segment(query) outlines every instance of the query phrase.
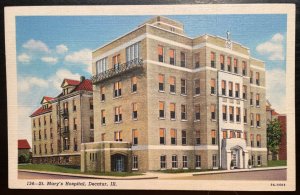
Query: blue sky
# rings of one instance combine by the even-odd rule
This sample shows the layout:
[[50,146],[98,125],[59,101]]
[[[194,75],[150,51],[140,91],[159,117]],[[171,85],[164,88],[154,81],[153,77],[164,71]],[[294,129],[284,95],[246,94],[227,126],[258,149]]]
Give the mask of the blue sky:
[[[91,51],[108,42],[132,30],[154,16],[68,16],[64,17],[58,16],[30,16],[22,17],[18,16],[16,19],[16,37],[18,82],[19,128],[22,133],[20,138],[25,137],[30,133],[30,118],[28,117],[33,110],[37,108],[43,95],[56,96],[59,92],[59,86],[65,76],[79,80],[79,75],[84,75],[90,77],[91,66],[90,61]],[[228,29],[231,33],[231,39],[244,45],[250,48],[251,54],[254,57],[262,60],[266,62],[267,86],[267,97],[278,111],[284,112],[285,92],[285,82],[281,82],[278,78],[285,77],[286,23],[287,18],[286,15],[272,15],[178,15],[167,16],[184,24],[186,34],[191,37],[196,37],[206,33],[225,37]]]

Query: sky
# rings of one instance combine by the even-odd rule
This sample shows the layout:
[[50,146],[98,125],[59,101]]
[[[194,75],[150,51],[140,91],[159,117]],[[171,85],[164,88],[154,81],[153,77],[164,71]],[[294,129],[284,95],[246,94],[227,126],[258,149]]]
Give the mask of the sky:
[[[40,102],[43,96],[49,96],[56,97],[61,90],[60,85],[64,78],[79,79],[81,74],[87,78],[91,77],[91,52],[102,45],[111,41],[118,37],[127,33],[154,16],[36,16],[17,16],[16,21],[17,74],[18,90],[18,125],[19,139],[27,139],[31,144],[31,125],[30,114],[40,106]],[[241,44],[249,48],[252,57],[265,61],[266,67],[266,94],[267,98],[275,109],[280,113],[285,113],[285,109],[286,95],[285,91],[286,53],[286,22],[287,18],[286,15],[238,15],[171,15],[165,16],[182,22],[184,25],[186,35],[190,37],[196,37],[204,34],[208,34],[226,37],[226,32],[230,31],[232,40]]]

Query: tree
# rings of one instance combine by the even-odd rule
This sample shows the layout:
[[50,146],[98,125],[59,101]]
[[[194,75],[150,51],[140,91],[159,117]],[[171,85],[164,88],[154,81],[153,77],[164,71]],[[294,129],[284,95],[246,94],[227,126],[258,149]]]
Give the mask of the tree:
[[269,151],[273,153],[271,154],[277,154],[279,149],[279,146],[281,142],[281,138],[282,134],[281,125],[279,120],[275,118],[276,119],[271,120],[267,126],[267,146]]

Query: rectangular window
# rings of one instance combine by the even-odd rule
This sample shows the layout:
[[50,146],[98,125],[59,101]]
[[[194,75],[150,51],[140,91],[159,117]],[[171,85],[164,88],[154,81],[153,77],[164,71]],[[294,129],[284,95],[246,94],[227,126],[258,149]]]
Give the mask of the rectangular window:
[[171,129],[170,132],[171,141],[171,145],[176,145],[177,143],[177,130],[175,129]]
[[103,85],[100,89],[100,93],[101,97],[100,96],[101,101],[105,101],[105,88]]
[[237,134],[237,138],[241,138],[241,132],[238,131]]
[[101,124],[104,125],[106,124],[106,114],[105,110],[101,110]]
[[117,81],[119,82],[115,82],[114,85],[114,97],[117,97],[121,96],[121,81]]
[[77,143],[77,139],[75,137],[73,141],[74,145],[74,151],[77,151],[78,149]]
[[188,161],[187,156],[182,156],[183,158],[183,162],[182,160],[183,164],[182,165],[184,169],[187,169],[188,167]]
[[94,118],[92,117],[90,117],[90,129],[94,129]]
[[252,134],[250,134],[250,141],[251,147],[254,147],[254,135]]
[[73,112],[76,111],[76,105],[75,100],[74,98],[72,102],[73,104]]
[[122,120],[122,111],[121,106],[119,107],[115,107],[115,122],[121,122]]
[[210,106],[211,116],[211,120],[215,120],[216,118],[216,114],[215,109],[216,111],[216,106],[217,105],[213,104]]
[[160,168],[162,169],[166,169],[166,156],[164,155],[162,156],[160,156]]
[[41,130],[39,130],[39,140],[41,140]]
[[98,74],[106,71],[108,67],[107,64],[107,57],[102,59],[101,59],[96,62],[96,74]]
[[224,117],[222,117],[225,122],[227,119],[227,107],[228,106],[224,105],[222,107],[222,116]]
[[260,76],[259,72],[256,72],[256,85],[260,85]]
[[231,57],[227,57],[227,71],[231,72],[231,59],[232,61]]
[[33,119],[33,127],[36,127],[35,119]]
[[199,95],[200,93],[200,79],[195,79],[194,82],[194,88],[195,90],[194,91],[195,95]]
[[39,126],[41,126],[41,122],[40,118],[38,118],[38,122]]
[[235,134],[234,131],[230,131],[230,138],[235,138]]
[[247,145],[247,132],[244,132],[244,136],[243,134],[244,137],[243,137],[245,140]]
[[224,62],[224,55],[220,55],[220,64],[221,70],[224,70],[225,69]]
[[250,92],[250,104],[252,107],[253,103],[253,92]]
[[46,125],[46,116],[44,116],[43,120],[44,118],[44,125]]
[[212,163],[213,167],[217,167],[217,156],[215,153],[212,157]]
[[50,144],[51,150],[52,155],[54,151],[53,147],[53,143]]
[[215,130],[211,130],[211,133],[212,145],[215,145],[216,143],[216,131]]
[[256,126],[259,127],[260,127],[260,114],[256,114]]
[[222,133],[223,137],[223,139],[226,139],[227,137],[227,131],[223,131]]
[[158,61],[160,62],[164,62],[164,50],[163,46],[159,45],[158,46]]
[[234,107],[233,106],[229,106],[229,118],[232,123],[234,120]]
[[250,82],[252,85],[253,81],[253,71],[250,71]]
[[181,105],[181,120],[187,120],[186,106],[187,105]]
[[101,136],[101,141],[105,141],[105,133],[102,133]]
[[196,158],[195,161],[195,165],[196,169],[199,168],[197,169],[201,168],[201,156],[200,155],[196,155],[195,158]]
[[257,166],[261,166],[261,156],[259,154],[257,157]]
[[257,147],[261,147],[261,135],[259,134],[257,134],[256,139],[257,143]]
[[186,80],[185,79],[181,79],[181,93],[182,95],[186,95],[187,94],[186,85]]
[[251,157],[251,162],[252,166],[255,166],[255,156],[253,154]]
[[243,99],[247,99],[247,86],[245,85],[243,85]]
[[118,55],[116,55],[112,57],[112,64],[115,70],[119,70],[120,68],[120,54]]
[[137,129],[133,129],[132,132],[132,136],[133,142],[132,140],[133,145],[137,145],[138,143],[138,130]]
[[132,77],[131,80],[131,90],[132,92],[136,92],[137,90],[137,77]]
[[226,93],[226,82],[227,81],[223,80],[221,82],[222,91],[222,95],[224,95],[225,97]]
[[215,53],[213,52],[211,52],[211,67],[214,68],[215,68]]
[[240,93],[240,86],[237,82],[235,85],[235,97],[238,98]]
[[236,107],[236,122],[240,122],[240,107]]
[[260,94],[257,93],[256,96],[256,106],[259,107],[260,105]]
[[195,131],[195,141],[196,143],[194,144],[199,145],[201,144],[200,135],[200,131]]
[[44,131],[44,139],[47,139],[47,133],[45,128]]
[[170,118],[172,119],[176,119],[176,118],[175,104],[174,103],[170,103]]
[[44,144],[45,155],[46,153],[47,155],[47,144]]
[[176,87],[175,82],[176,84],[175,77],[171,77],[173,76],[169,77],[170,92],[171,93],[175,93],[176,91]]
[[73,121],[73,130],[77,130],[77,118],[74,118]]
[[247,123],[247,109],[245,107],[243,115],[244,117],[243,116],[244,122],[245,123]]
[[39,146],[39,154],[42,154],[41,145],[40,143]]
[[200,66],[200,53],[196,53],[194,57],[195,61],[195,68],[199,68]]
[[164,91],[164,75],[160,74],[159,75],[159,91]]
[[187,143],[187,134],[186,130],[182,130],[182,135],[181,133],[182,141],[182,145],[186,145]]
[[136,43],[126,48],[126,61],[129,62],[133,60],[138,59],[140,55],[140,50],[139,43],[140,42]]
[[33,132],[34,137],[34,141],[36,141],[36,131]]
[[159,102],[159,118],[165,118],[165,103],[163,102]]
[[176,64],[175,59],[175,50],[174,49],[170,49],[169,52],[169,57],[170,63],[171,65],[175,65]]
[[229,82],[229,96],[232,97],[233,97],[233,82]]
[[114,134],[114,141],[122,141],[122,131],[115,131]]
[[132,157],[132,161],[133,165],[132,163],[132,169],[133,169],[137,170],[138,168],[138,156],[134,156]]
[[243,76],[246,76],[247,74],[247,63],[244,61],[242,61],[242,72]]
[[181,67],[185,67],[186,65],[186,55],[183,51],[182,53],[181,51],[180,56]]
[[210,86],[211,84],[211,94],[215,94],[215,87],[216,83],[215,79],[211,79]]
[[238,60],[236,59],[234,59],[234,73],[236,73],[237,75],[238,71]]
[[200,120],[200,104],[196,104],[198,105],[195,105],[195,119],[196,121]]
[[172,168],[178,168],[178,162],[177,155],[172,155]]
[[160,128],[159,131],[160,140],[160,144],[165,144],[165,129],[164,128]]
[[93,99],[91,97],[89,100],[89,106],[92,111],[93,109]]
[[250,115],[250,124],[253,128],[254,124],[254,114],[252,112]]
[[137,103],[133,103],[132,106],[133,111],[132,112],[132,117],[133,119],[137,119],[138,115],[137,107]]

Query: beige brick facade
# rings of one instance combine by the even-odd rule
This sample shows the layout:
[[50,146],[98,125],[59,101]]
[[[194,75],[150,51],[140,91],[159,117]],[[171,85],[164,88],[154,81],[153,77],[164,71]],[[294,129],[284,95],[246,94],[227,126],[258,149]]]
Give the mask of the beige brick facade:
[[[205,35],[192,39],[184,35],[183,24],[163,17],[156,17],[141,25],[135,30],[110,43],[103,46],[93,52],[93,93],[95,125],[95,143],[82,145],[81,158],[81,171],[142,171],[168,169],[218,169],[229,169],[233,160],[234,168],[248,168],[248,159],[254,158],[254,166],[266,165],[266,134],[265,93],[265,66],[263,62],[250,57],[249,49],[228,39],[209,35]],[[137,118],[133,118],[134,114],[133,104],[137,104]],[[222,81],[226,82],[225,95],[222,94]],[[227,106],[226,119],[223,119],[223,106]],[[137,129],[137,145],[132,131]],[[91,151],[98,153],[96,161]],[[233,108],[232,120],[228,111]],[[232,95],[228,92],[232,81]],[[253,146],[251,146],[251,137],[254,137]],[[250,97],[253,93],[252,104],[250,104]],[[131,82],[136,78],[136,86]],[[243,95],[243,85],[247,89]],[[251,126],[251,118],[253,114],[253,123]],[[220,64],[223,55],[224,63]],[[101,100],[104,94],[106,100]],[[119,109],[121,107],[121,121]],[[107,151],[114,152],[114,156]],[[255,104],[258,96],[258,105]],[[94,159],[93,163],[88,159]],[[246,115],[244,120],[245,109]]]

